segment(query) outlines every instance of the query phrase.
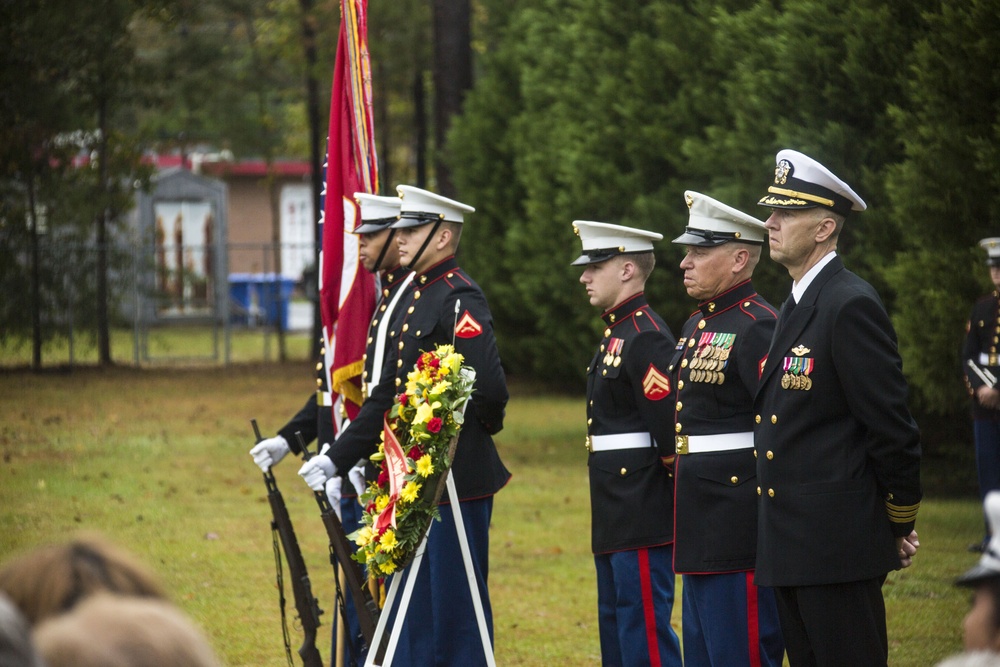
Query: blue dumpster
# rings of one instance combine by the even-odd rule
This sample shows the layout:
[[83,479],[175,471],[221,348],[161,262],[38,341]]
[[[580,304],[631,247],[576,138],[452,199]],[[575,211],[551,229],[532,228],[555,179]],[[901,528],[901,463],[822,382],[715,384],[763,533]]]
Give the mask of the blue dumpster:
[[234,273],[229,275],[229,282],[231,306],[231,322],[250,326],[273,326],[278,322],[283,332],[288,326],[288,310],[289,300],[295,284],[295,280],[272,273]]

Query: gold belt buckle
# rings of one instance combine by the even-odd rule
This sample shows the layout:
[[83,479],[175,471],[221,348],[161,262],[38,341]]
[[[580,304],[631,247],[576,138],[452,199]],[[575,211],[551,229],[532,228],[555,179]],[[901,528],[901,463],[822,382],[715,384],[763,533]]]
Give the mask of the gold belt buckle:
[[593,453],[594,449],[593,451],[592,439],[590,435],[587,435],[585,441],[588,452]]
[[687,455],[689,451],[688,435],[675,435],[675,450],[676,454],[683,455]]
[[998,354],[994,353],[988,355],[988,366],[994,366],[998,365]]

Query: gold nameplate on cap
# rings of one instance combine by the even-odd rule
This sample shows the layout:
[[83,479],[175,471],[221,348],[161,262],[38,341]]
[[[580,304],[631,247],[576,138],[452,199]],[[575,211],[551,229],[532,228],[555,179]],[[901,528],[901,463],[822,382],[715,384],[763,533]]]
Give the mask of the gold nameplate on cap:
[[802,356],[809,353],[811,350],[800,344],[800,345],[792,349],[791,352],[797,356],[801,357]]

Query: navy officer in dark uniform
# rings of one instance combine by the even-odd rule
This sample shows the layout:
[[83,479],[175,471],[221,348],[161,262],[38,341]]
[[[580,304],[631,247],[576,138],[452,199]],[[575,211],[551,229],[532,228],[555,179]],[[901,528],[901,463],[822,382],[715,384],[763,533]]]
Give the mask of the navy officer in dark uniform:
[[[974,430],[976,464],[980,494],[983,502],[989,491],[1000,490],[1000,390],[996,386],[1000,371],[1000,357],[997,352],[1000,347],[1000,238],[986,238],[979,243],[987,252],[987,264],[994,289],[990,294],[981,298],[974,304],[967,327],[962,355],[963,371],[972,402],[971,408]],[[989,523],[984,521],[986,527],[983,541],[969,548],[980,551],[990,541]]]
[[673,388],[666,369],[676,341],[666,323],[649,307],[644,294],[645,284],[655,265],[652,241],[662,239],[661,234],[600,222],[576,221],[572,224],[582,243],[582,254],[572,264],[585,266],[581,278],[591,304],[601,310],[605,327],[600,346],[587,371],[587,441],[591,501],[592,545],[597,573],[599,628],[603,667],[681,666],[679,641],[670,623],[674,599],[673,542]]
[[759,204],[773,209],[766,225],[772,259],[785,266],[793,280],[792,293],[781,310],[755,398],[755,445],[758,456],[759,513],[756,584],[775,587],[781,625],[790,664],[838,667],[886,666],[888,651],[885,609],[881,588],[888,572],[909,565],[918,545],[914,525],[921,498],[919,431],[906,405],[907,391],[894,329],[878,294],[868,283],[846,269],[836,252],[838,238],[849,212],[865,210],[866,204],[849,186],[817,161],[792,149],[778,152],[773,182]]
[[683,650],[685,667],[781,666],[784,650],[773,590],[753,584],[757,536],[756,462],[753,444],[753,398],[775,326],[776,310],[757,293],[751,281],[766,234],[763,222],[700,193],[687,191],[684,196],[690,212],[686,232],[672,241],[686,248],[681,264],[686,292],[700,303],[684,325],[670,367],[675,388],[675,521],[674,572],[683,575]]
[[[394,224],[401,263],[414,272],[413,287],[399,319],[398,343],[393,365],[395,391],[401,392],[420,355],[444,344],[454,344],[456,351],[464,356],[464,365],[476,371],[475,389],[467,407],[451,470],[459,498],[451,498],[445,491],[440,506],[441,521],[432,525],[394,659],[393,665],[459,665],[473,667],[487,664],[487,652],[492,657],[493,620],[487,585],[489,558],[489,532],[494,496],[511,478],[500,457],[492,437],[502,429],[508,393],[496,342],[491,312],[481,289],[459,266],[455,258],[466,216],[475,210],[470,206],[421,189],[403,185],[396,188],[402,201],[400,219]],[[479,610],[467,583],[455,518],[456,504],[460,510],[476,576]],[[483,613],[490,644],[483,641],[476,614]],[[408,577],[413,564],[403,571]]]
[[[358,236],[359,260],[366,270],[379,276],[382,291],[375,311],[366,345],[364,378],[371,378],[374,363],[381,363],[385,350],[392,347],[387,324],[380,325],[380,318],[388,321],[411,272],[399,266],[398,252],[389,225],[397,220],[400,204],[398,197],[382,197],[365,193],[354,193],[362,221],[352,232]],[[377,396],[372,402],[365,399],[354,422],[342,424],[334,449],[339,452],[350,449],[349,453],[340,459],[338,468],[343,475],[333,475],[333,467],[329,466],[331,451],[316,456],[303,466],[306,471],[314,471],[311,486],[316,491],[326,491],[348,534],[360,527],[362,509],[355,491],[364,492],[364,462],[375,449],[381,429],[381,414],[385,410]],[[331,358],[325,348],[321,351],[322,359],[317,365],[317,391],[311,395],[302,408],[274,437],[263,440],[249,451],[257,464],[265,471],[291,453],[303,455],[294,433],[301,432],[306,443],[316,440],[322,446],[335,443],[333,404],[327,383],[328,371],[326,365]],[[345,589],[349,644],[344,642],[344,664],[363,664],[363,652],[360,630],[349,590]],[[388,389],[381,402],[390,405],[395,391]],[[353,447],[347,444],[360,442],[368,445]],[[337,632],[339,624],[334,622],[332,631]],[[343,482],[349,476],[355,484]],[[332,655],[336,655],[336,638]]]

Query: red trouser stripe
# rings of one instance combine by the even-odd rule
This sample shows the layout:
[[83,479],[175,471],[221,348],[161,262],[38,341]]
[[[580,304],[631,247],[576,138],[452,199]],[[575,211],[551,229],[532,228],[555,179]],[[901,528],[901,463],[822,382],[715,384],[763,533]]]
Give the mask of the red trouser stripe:
[[647,549],[639,549],[638,554],[639,568],[642,596],[647,643],[651,667],[661,667],[659,652],[654,604],[652,593],[651,579]]
[[749,663],[751,667],[760,667],[761,663],[760,658],[760,647],[758,601],[758,597],[757,590],[753,582],[754,572],[745,572],[746,578],[747,618]]

